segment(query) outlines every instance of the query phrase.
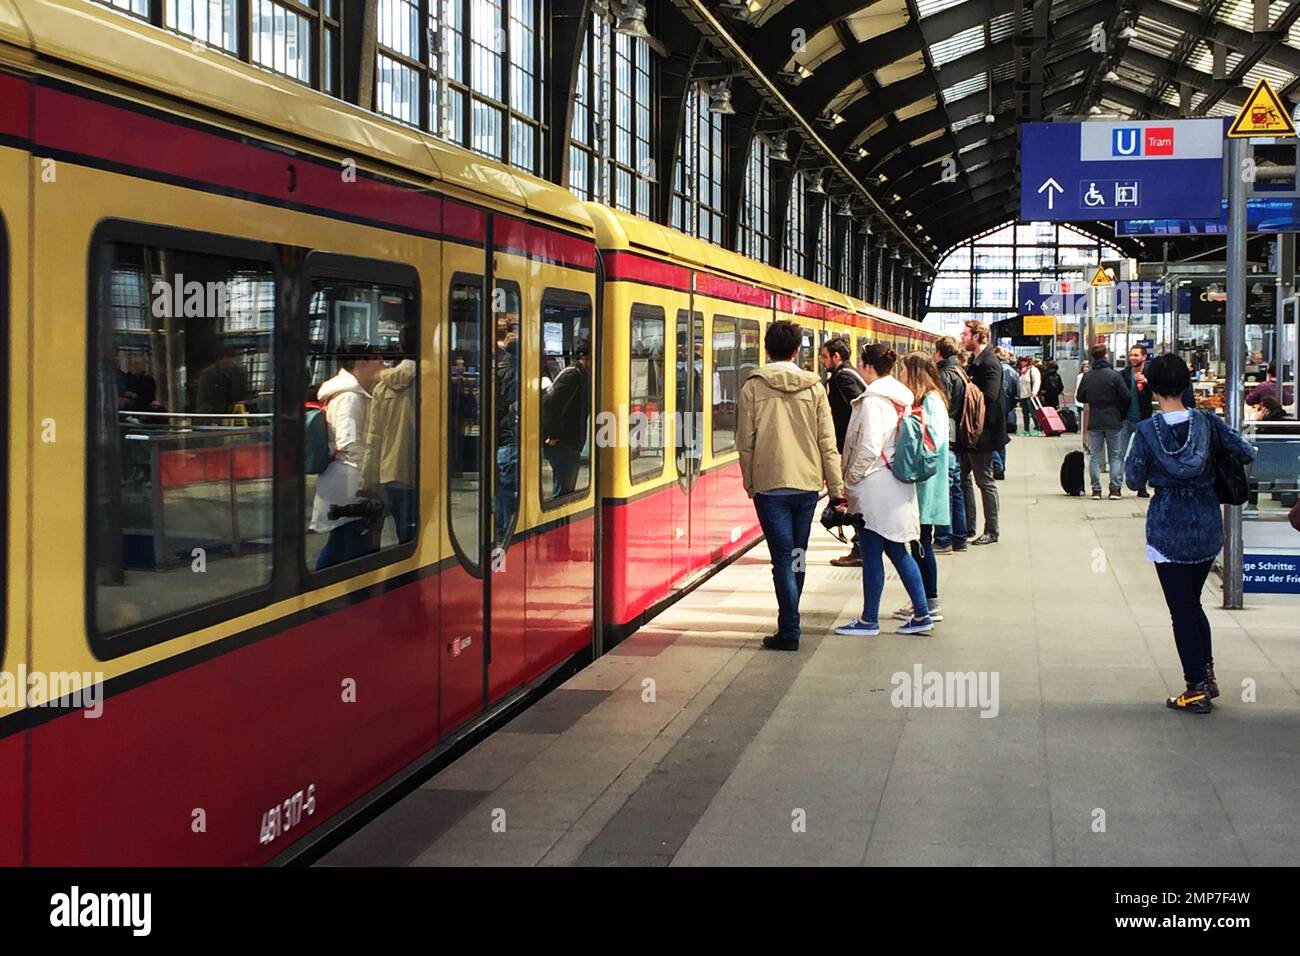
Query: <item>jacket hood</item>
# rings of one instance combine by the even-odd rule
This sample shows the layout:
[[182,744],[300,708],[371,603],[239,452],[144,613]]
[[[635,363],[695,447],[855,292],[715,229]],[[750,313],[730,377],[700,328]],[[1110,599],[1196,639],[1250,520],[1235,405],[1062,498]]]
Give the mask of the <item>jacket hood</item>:
[[1155,414],[1151,420],[1155,434],[1157,447],[1153,449],[1154,455],[1160,459],[1162,467],[1174,478],[1193,478],[1205,472],[1210,449],[1211,437],[1209,428],[1214,426],[1200,412],[1192,411],[1188,423],[1189,427],[1186,439],[1180,442],[1169,425],[1161,414]]
[[1110,361],[1103,359],[1099,359],[1095,360],[1092,360],[1090,364],[1089,370],[1103,369],[1112,367]]
[[379,381],[394,391],[405,391],[415,382],[417,369],[415,361],[411,359],[405,359],[392,368],[384,370],[380,375]]
[[899,380],[892,376],[884,376],[870,383],[864,392],[854,400],[854,405],[868,397],[878,397],[886,399],[898,405],[909,407],[914,403],[914,397],[912,391]]
[[796,393],[814,387],[820,383],[820,378],[816,373],[796,368],[791,368],[788,364],[772,363],[751,371],[749,378],[760,377],[770,388],[789,393]]
[[356,392],[364,396],[369,397],[368,393],[361,387],[353,375],[345,369],[340,369],[337,374],[322,384],[318,391],[318,401],[325,402],[345,392]]

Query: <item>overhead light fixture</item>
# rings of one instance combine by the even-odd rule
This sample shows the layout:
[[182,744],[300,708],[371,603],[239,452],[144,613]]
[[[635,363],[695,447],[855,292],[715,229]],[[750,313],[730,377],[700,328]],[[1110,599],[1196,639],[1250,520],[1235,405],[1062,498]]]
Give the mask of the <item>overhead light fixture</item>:
[[845,121],[844,117],[835,111],[829,114],[823,114],[818,118],[821,125],[825,128],[831,130],[835,129]]
[[650,40],[651,36],[646,26],[646,9],[644,4],[638,0],[632,0],[623,5],[616,21],[614,29],[616,33],[638,39]]
[[918,233],[923,232],[923,225],[919,224],[915,224],[914,231]]
[[773,138],[769,154],[769,160],[780,162],[790,162],[787,145],[787,135],[783,133]]
[[905,218],[912,218],[913,212],[909,209],[903,212]]
[[1102,78],[1107,82],[1116,82],[1119,78],[1119,74],[1113,69],[1108,69]]
[[844,217],[851,218],[855,215],[851,199],[839,204],[837,215]]
[[813,71],[804,65],[802,64],[797,64],[796,71],[801,80],[808,79],[813,75]]
[[984,115],[984,120],[985,124],[992,125],[996,123],[996,117],[994,113],[990,112]]
[[892,195],[892,200],[895,202],[901,201],[901,197],[897,192]]
[[878,183],[883,184],[887,182],[888,178],[886,174],[880,173],[877,178]]
[[724,80],[712,86],[708,111],[715,114],[734,115],[735,111],[731,101],[730,80]]
[[1118,36],[1123,39],[1132,39],[1137,35],[1137,31],[1135,23],[1129,20],[1119,32]]
[[813,178],[812,185],[808,188],[808,192],[815,195],[826,195],[822,180],[823,178],[820,173],[816,173]]
[[736,19],[746,22],[755,17],[762,9],[764,5],[763,0],[727,0],[718,8],[730,13]]
[[859,230],[859,234],[865,236],[869,236],[873,234],[871,219],[868,218],[863,220],[862,224]]
[[1095,104],[1089,108],[1089,113],[1093,115],[1097,115],[1103,113],[1102,107]]

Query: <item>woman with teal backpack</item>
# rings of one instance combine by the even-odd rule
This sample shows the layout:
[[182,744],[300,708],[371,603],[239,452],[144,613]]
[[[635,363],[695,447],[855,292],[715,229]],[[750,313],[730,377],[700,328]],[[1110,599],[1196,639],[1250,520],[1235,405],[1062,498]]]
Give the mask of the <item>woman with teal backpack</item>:
[[[924,586],[931,620],[937,623],[943,619],[937,588],[937,562],[933,546],[935,527],[949,524],[951,517],[948,461],[949,449],[947,422],[949,414],[946,394],[939,371],[931,355],[919,350],[904,355],[899,364],[899,381],[913,393],[914,403],[922,406],[922,419],[928,438],[935,443],[937,468],[933,474],[916,485],[919,506],[920,538],[911,545],[912,555],[919,569]],[[909,604],[898,609],[893,616],[900,620],[911,620],[913,607]]]

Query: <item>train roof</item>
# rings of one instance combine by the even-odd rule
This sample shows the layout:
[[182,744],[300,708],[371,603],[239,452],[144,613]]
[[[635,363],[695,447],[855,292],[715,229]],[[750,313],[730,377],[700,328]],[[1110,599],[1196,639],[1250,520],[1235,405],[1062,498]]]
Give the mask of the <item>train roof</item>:
[[89,71],[113,81],[114,91],[136,101],[180,111],[197,107],[204,119],[243,133],[254,127],[261,138],[312,143],[315,152],[340,160],[351,157],[364,167],[382,166],[384,174],[498,208],[513,206],[591,232],[591,222],[583,204],[570,191],[240,60],[226,53],[153,26],[106,5],[85,0],[0,0],[0,62],[55,76],[68,70]]
[[595,227],[597,242],[601,249],[636,251],[660,257],[684,266],[704,269],[758,284],[771,290],[796,296],[863,317],[869,317],[919,329],[920,323],[823,285],[794,275],[652,221],[594,203],[586,203]]

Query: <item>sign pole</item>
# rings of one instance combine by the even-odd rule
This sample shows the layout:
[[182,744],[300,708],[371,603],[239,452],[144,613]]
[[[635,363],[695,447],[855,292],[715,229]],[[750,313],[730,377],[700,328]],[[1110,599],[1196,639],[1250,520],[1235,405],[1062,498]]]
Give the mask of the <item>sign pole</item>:
[[[1238,432],[1242,426],[1246,296],[1246,246],[1247,242],[1246,189],[1243,174],[1248,142],[1245,138],[1231,138],[1228,145],[1229,194],[1227,244],[1227,295],[1225,325],[1223,332],[1223,352],[1226,369],[1224,408],[1226,424]],[[1223,558],[1223,607],[1227,609],[1243,608],[1243,534],[1241,506],[1224,505],[1225,540]]]
[[[1269,358],[1276,363],[1278,383],[1284,383],[1286,379],[1286,345],[1284,315],[1284,303],[1291,293],[1291,288],[1294,282],[1295,244],[1295,233],[1283,233],[1278,235],[1276,242],[1276,252],[1277,266],[1275,329],[1273,349]],[[1279,385],[1278,401],[1284,400],[1284,389]]]

